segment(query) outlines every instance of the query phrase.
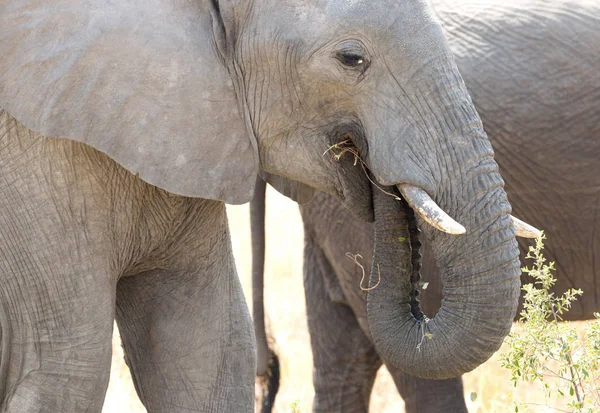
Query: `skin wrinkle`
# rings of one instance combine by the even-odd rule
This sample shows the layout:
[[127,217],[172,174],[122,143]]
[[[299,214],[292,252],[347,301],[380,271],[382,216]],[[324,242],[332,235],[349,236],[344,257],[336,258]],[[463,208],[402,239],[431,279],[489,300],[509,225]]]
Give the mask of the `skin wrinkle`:
[[[343,376],[342,383],[349,383],[350,381],[351,380],[347,380],[355,373],[350,369],[351,364],[348,364],[346,368],[346,370]],[[357,348],[355,347],[352,349],[355,350],[351,353],[355,355],[356,353]],[[341,401],[342,400],[338,401],[338,405],[342,405]],[[342,384],[342,389],[343,391],[344,387]],[[340,394],[340,399],[342,396],[342,394]]]
[[[474,136],[465,136],[461,129],[459,129],[458,139],[450,139],[448,143],[448,147],[444,150],[436,151],[439,155],[438,160],[445,162],[445,170],[450,171],[450,165],[463,165],[469,162],[469,157],[459,157],[457,152],[459,149],[460,141],[459,139],[471,141],[472,146],[476,144],[473,140],[477,138],[478,134]],[[452,175],[453,184],[450,185],[442,181],[440,187],[444,190],[458,188],[466,188],[465,177],[461,170],[461,173],[456,173]],[[445,194],[445,197],[439,197],[445,200],[444,205],[448,202],[454,202],[454,205],[449,206],[449,211],[456,211],[459,207],[459,200],[466,194],[458,194],[461,196],[454,196],[452,192]],[[458,122],[452,118],[453,125],[447,133],[457,130]],[[473,157],[484,156],[480,151],[474,151]],[[482,124],[477,118],[477,129],[481,130]],[[465,119],[473,118],[471,115]],[[446,157],[442,156],[445,154],[449,155]],[[446,158],[450,159],[449,163]],[[465,124],[464,120],[461,124]],[[463,108],[462,104],[460,107]]]
[[[420,110],[412,100],[410,96],[398,80],[389,66],[384,59],[384,63],[387,69],[389,74],[392,78],[402,93],[408,100],[411,106],[416,110],[417,114],[422,123],[416,122],[416,125],[425,137],[430,137],[428,128],[429,126],[426,121]],[[404,99],[400,98],[396,100],[403,105],[403,100]],[[408,113],[410,113],[410,107],[404,106]]]
[[[439,133],[432,134],[429,130],[429,123],[424,121],[425,120],[422,114],[422,111],[417,108],[416,102],[410,100],[413,106],[417,111],[417,112],[423,121],[422,123],[426,125],[425,129],[421,129],[425,136],[428,136],[430,142],[433,138],[433,136],[437,136]],[[426,113],[436,113],[429,104],[429,100],[424,99],[426,103],[426,107],[430,110]],[[442,189],[447,187],[443,181],[437,186]],[[439,120],[440,116],[436,116],[433,122],[438,122],[438,125],[441,125]],[[416,96],[417,102],[421,102],[420,101],[418,92]],[[429,170],[434,171],[438,168],[433,168],[431,164]],[[440,151],[435,151],[435,153],[440,155],[444,152]],[[443,159],[445,162],[445,157],[441,156],[437,160]],[[445,129],[442,127],[440,127],[439,131],[443,131]],[[451,196],[449,196],[448,199],[455,199]],[[393,74],[388,66],[388,68],[393,77]],[[394,77],[396,83],[400,83]],[[446,170],[448,170],[448,166],[446,163]],[[453,123],[456,124],[456,121],[452,120]],[[406,93],[403,89],[403,91],[406,96]],[[408,146],[413,150],[412,149],[411,145]],[[417,125],[421,125],[418,122]],[[447,117],[442,117],[445,119]],[[423,106],[422,104],[419,106]],[[452,117],[452,111],[451,114]]]
[[[502,189],[499,185],[497,188],[490,188],[490,192],[486,192],[484,200],[478,197],[473,198],[471,202],[467,203],[461,213],[457,213],[457,218],[463,222],[467,223],[470,232],[475,229],[479,229],[479,234],[475,237],[471,237],[468,245],[465,240],[461,240],[457,237],[443,237],[443,240],[438,240],[439,247],[439,251],[446,251],[446,261],[444,264],[444,268],[450,267],[464,259],[463,254],[470,252],[469,258],[475,258],[472,252],[480,249],[481,234],[487,232],[486,228],[481,230],[480,226],[484,225],[490,219],[494,218],[488,214],[501,214],[498,210],[500,206],[505,206],[501,209],[501,213],[507,214],[511,211],[506,208],[507,204],[498,206],[498,199],[502,194]],[[424,230],[427,235],[437,235],[433,229],[428,226],[424,226]],[[465,221],[465,216],[475,216],[480,218],[476,220],[472,219]],[[505,217],[505,226],[509,227],[509,221]],[[489,207],[487,207],[485,199],[489,199]],[[477,205],[482,209],[474,210]],[[482,250],[481,253],[486,253]]]
[[[214,320],[206,319],[203,321],[209,324],[213,323]],[[166,406],[170,406],[174,405],[173,403],[169,401],[166,405]],[[219,409],[215,409],[217,410],[209,410],[212,411],[219,411]],[[223,295],[226,296],[227,296],[227,294]],[[158,297],[154,297],[155,299]],[[138,348],[136,347],[135,347],[136,349]]]
[[[446,122],[446,126],[448,126],[447,120],[444,117],[441,121],[438,117],[434,117],[433,122],[427,123],[427,127],[432,126],[436,129],[436,135],[441,135],[444,131],[444,125],[442,125],[442,122]],[[422,98],[419,96],[423,93],[419,90],[415,96],[416,102],[421,106],[425,106],[429,113],[435,113],[438,111],[434,111],[430,103],[427,98]],[[454,129],[451,127],[446,129],[452,131]]]
[[302,105],[300,100],[295,89],[294,80],[292,76],[292,67],[291,60],[293,56],[293,45],[285,45],[283,54],[284,58],[283,63],[284,61],[283,79],[286,86],[288,99],[291,98],[292,106],[292,115],[297,109],[297,105],[302,109]]
[[[285,60],[282,68],[281,59],[281,54],[279,54],[275,60],[274,58],[275,66],[275,71],[279,85],[278,91],[282,101],[284,101],[284,95],[283,91],[285,87],[284,79],[283,75],[286,68]],[[280,36],[282,35],[280,31],[274,32],[273,40],[274,44],[280,44],[281,42]]]
[[[36,219],[34,215],[32,215],[27,218],[26,224],[30,229],[36,227]],[[35,270],[43,275],[46,271],[43,265],[40,265],[38,260],[35,260],[35,264],[37,268]],[[42,316],[42,311],[37,308],[35,310],[35,316]],[[48,295],[45,295],[46,301],[52,305],[52,303]],[[34,286],[38,286],[35,282],[36,280],[34,277]],[[41,293],[46,293],[43,289]],[[48,239],[49,243],[52,240]],[[19,272],[15,272],[16,275]],[[17,133],[17,137],[19,136]],[[47,236],[50,234],[46,234]],[[30,252],[33,253],[33,251]],[[53,321],[56,322],[56,320]],[[15,236],[16,238],[16,233]],[[36,255],[31,255],[34,256]]]
[[[248,92],[251,99],[251,103],[252,123],[256,129],[256,130],[260,130],[261,125],[260,122],[260,105],[261,97],[258,92],[262,92],[262,87],[259,86],[259,79],[261,78],[261,74],[267,65],[268,64],[262,63],[264,64],[257,63],[259,66],[259,70],[252,72],[256,79],[257,80],[252,81],[252,78],[249,78],[249,84],[253,89],[253,93]],[[249,50],[251,50],[250,59],[259,62],[263,61],[260,55],[260,51],[256,49],[254,44],[249,44]],[[256,106],[258,101],[258,107]]]
[[271,79],[271,65],[267,63],[266,68],[266,74],[263,72],[261,72],[262,76],[260,87],[259,104],[258,126],[260,130],[261,120],[261,114],[262,114],[267,103],[263,103],[263,94],[264,96],[264,101],[268,103],[269,92],[269,88],[265,87],[266,81]]
[[[6,389],[9,350],[11,342],[10,339],[12,332],[7,316],[7,312],[4,304],[0,301],[0,344],[1,342],[0,351],[0,394],[4,394]],[[0,253],[4,253],[1,248]]]

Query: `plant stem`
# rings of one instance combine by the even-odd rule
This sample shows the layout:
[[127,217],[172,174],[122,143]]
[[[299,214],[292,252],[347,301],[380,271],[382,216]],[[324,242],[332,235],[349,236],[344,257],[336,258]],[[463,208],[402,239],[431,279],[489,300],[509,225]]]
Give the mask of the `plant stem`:
[[[582,399],[580,395],[579,389],[579,385],[582,381],[580,380],[576,382],[575,374],[576,375],[572,365],[572,360],[573,360],[571,352],[568,352],[569,358],[569,369],[571,377],[571,382],[573,386],[574,390],[579,406],[582,406]],[[558,317],[555,311],[554,305],[553,304],[549,297],[547,300],[550,306],[555,323],[558,323]]]

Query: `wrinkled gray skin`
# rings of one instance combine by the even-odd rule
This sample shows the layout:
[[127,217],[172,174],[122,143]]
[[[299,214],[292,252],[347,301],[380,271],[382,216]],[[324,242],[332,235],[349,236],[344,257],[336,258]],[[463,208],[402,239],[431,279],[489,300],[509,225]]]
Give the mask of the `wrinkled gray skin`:
[[[556,263],[558,281],[554,290],[562,292],[569,288],[583,288],[584,294],[564,317],[569,320],[589,319],[600,307],[600,180],[600,6],[584,1],[576,3],[558,1],[544,2],[489,0],[469,4],[440,0],[433,2],[446,30],[460,70],[493,144],[516,216],[546,231],[545,257]],[[371,265],[374,233],[373,225],[358,220],[334,198],[318,192],[312,202],[300,207],[305,229],[304,275],[308,321],[314,358],[315,412],[366,412],[375,374],[382,362],[369,330],[366,295],[359,287],[362,271],[344,255],[348,252],[364,256],[361,262],[368,269]],[[461,379],[425,380],[409,376],[393,366],[388,366],[409,412],[466,412]],[[425,244],[422,274],[429,287],[421,292],[420,299],[426,314],[434,315],[439,309],[442,288],[431,249]],[[520,240],[521,258],[525,257],[530,241]]]
[[[455,377],[483,363],[499,347],[514,317],[518,295],[518,251],[506,196],[490,144],[453,59],[444,32],[424,0],[345,1],[131,0],[126,2],[14,0],[0,4],[0,324],[0,410],[11,412],[100,411],[108,379],[112,322],[116,316],[138,394],[150,412],[247,412],[252,409],[255,350],[252,327],[234,267],[223,202],[242,203],[250,200],[259,166],[280,190],[300,200],[310,196],[312,187],[335,195],[358,216],[376,223],[375,259],[381,267],[382,285],[368,296],[369,327],[380,354],[392,365],[425,378]],[[467,228],[469,234],[458,238],[426,228],[452,300],[431,322],[420,324],[408,309],[410,265],[405,216],[396,199],[371,190],[371,183],[350,158],[339,162],[323,154],[332,143],[351,138],[379,185],[411,184],[427,191],[438,204]],[[437,337],[416,348],[425,330]]]

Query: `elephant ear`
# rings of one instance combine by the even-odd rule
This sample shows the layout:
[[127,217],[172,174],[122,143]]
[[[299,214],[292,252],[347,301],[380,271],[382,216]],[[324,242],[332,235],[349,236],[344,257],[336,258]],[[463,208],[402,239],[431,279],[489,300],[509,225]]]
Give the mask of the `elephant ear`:
[[249,132],[221,51],[226,49],[225,29],[216,0],[133,0],[109,2],[98,0],[16,0],[0,4],[0,105],[25,126],[46,136],[66,137],[83,142],[107,154],[117,162],[149,183],[181,195],[222,200],[231,203],[245,203],[251,198],[258,166],[258,155],[254,137]]
[[265,172],[261,170],[259,174],[263,179],[279,192],[285,196],[290,198],[301,205],[308,203],[313,199],[315,189],[307,185],[291,179]]

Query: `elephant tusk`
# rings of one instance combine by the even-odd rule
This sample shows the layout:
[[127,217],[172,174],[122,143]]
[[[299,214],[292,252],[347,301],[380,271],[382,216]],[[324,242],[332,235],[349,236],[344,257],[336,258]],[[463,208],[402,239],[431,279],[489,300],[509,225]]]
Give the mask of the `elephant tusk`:
[[[417,187],[406,184],[402,184],[397,186],[402,195],[411,207],[420,215],[422,219],[435,228],[446,233],[458,235],[466,232],[464,227],[453,219],[438,206],[425,191]],[[541,236],[541,231],[534,227],[511,215],[510,217],[516,232],[516,236],[526,238],[537,238]]]
[[511,215],[512,222],[516,232],[516,236],[526,238],[538,238],[542,235],[540,230]]
[[454,220],[439,207],[424,190],[414,186],[406,184],[401,184],[397,186],[404,198],[417,214],[430,225],[439,230],[451,234],[463,234],[467,231],[463,226]]

